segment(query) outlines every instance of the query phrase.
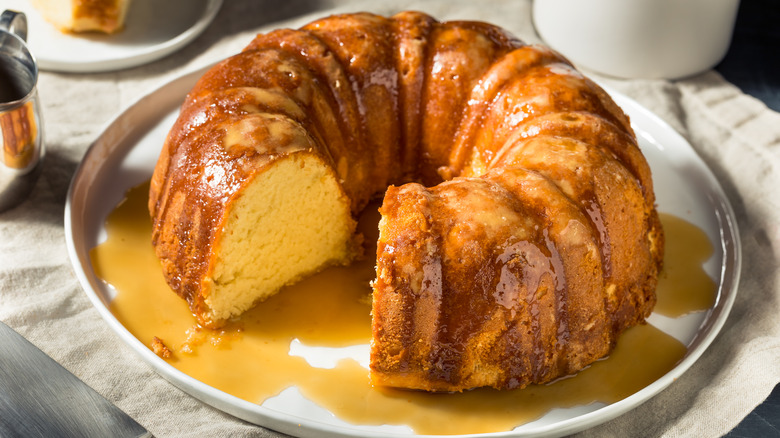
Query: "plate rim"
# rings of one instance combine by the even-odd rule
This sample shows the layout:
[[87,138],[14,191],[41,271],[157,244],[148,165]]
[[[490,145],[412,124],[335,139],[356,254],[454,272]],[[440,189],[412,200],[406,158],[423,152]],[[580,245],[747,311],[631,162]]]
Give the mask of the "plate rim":
[[[359,425],[346,429],[340,426],[304,418],[244,400],[210,386],[180,371],[157,356],[116,319],[108,307],[108,302],[93,288],[93,281],[101,281],[96,278],[90,278],[84,266],[91,270],[87,255],[86,266],[77,244],[78,233],[73,232],[74,219],[79,212],[77,195],[81,184],[90,184],[83,180],[93,156],[104,151],[99,150],[101,141],[115,130],[125,128],[124,136],[131,134],[122,122],[147,101],[174,87],[189,83],[190,87],[213,63],[189,69],[140,96],[132,103],[113,116],[99,131],[97,138],[91,143],[74,173],[68,188],[64,213],[64,225],[69,259],[83,291],[108,325],[125,343],[162,377],[189,395],[213,407],[240,419],[284,433],[303,436],[346,436],[401,437],[405,436],[432,437],[436,435],[402,434],[384,431],[367,431]],[[736,299],[741,272],[742,258],[740,238],[736,216],[729,200],[710,168],[686,139],[660,117],[631,98],[605,84],[599,83],[615,100],[630,103],[632,112],[639,112],[685,147],[685,154],[699,165],[708,181],[707,189],[715,194],[717,199],[714,210],[721,236],[720,243],[723,258],[718,281],[717,301],[707,313],[682,360],[665,375],[628,397],[586,413],[564,420],[525,431],[512,430],[483,434],[463,434],[456,437],[492,437],[561,436],[585,430],[613,419],[635,408],[654,397],[686,372],[712,344],[724,325]],[[111,153],[128,152],[133,148],[117,140]]]

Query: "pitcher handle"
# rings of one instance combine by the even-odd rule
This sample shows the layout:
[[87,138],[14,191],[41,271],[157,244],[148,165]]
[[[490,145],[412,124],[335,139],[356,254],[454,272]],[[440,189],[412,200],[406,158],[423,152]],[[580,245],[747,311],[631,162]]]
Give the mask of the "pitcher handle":
[[24,41],[26,41],[27,35],[27,21],[24,13],[10,10],[5,10],[0,17],[0,29],[6,30],[15,34]]

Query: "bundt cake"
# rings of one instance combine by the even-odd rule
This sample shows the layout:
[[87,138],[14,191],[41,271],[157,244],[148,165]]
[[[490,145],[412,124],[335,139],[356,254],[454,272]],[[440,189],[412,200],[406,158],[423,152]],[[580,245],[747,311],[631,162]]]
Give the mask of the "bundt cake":
[[388,18],[365,13],[330,16],[295,30],[285,29],[259,35],[240,53],[210,68],[190,92],[164,145],[151,182],[149,206],[153,221],[153,243],[170,287],[185,299],[202,326],[218,327],[286,285],[332,264],[346,264],[360,256],[361,237],[355,235],[355,217],[372,198],[383,195],[373,296],[370,376],[373,384],[436,391],[459,391],[473,387],[517,388],[570,375],[609,353],[622,330],[644,321],[654,307],[656,278],[662,261],[663,235],[657,213],[649,167],[638,147],[628,119],[604,91],[551,49],[525,44],[495,26],[479,22],[439,22],[424,13],[404,12]]

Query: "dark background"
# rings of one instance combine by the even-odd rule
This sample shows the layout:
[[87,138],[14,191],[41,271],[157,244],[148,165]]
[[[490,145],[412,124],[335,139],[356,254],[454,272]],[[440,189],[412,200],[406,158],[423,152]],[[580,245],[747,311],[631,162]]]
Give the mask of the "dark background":
[[780,0],[741,0],[731,46],[722,62],[715,67],[726,79],[739,87],[742,91],[763,101],[775,111],[780,111]]

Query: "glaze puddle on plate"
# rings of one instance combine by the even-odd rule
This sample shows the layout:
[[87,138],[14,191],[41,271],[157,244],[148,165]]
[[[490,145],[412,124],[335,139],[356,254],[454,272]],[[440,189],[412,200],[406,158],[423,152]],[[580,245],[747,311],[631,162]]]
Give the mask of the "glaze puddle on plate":
[[[306,398],[348,423],[367,425],[407,425],[418,434],[457,434],[507,431],[540,417],[554,409],[600,403],[615,403],[646,387],[674,368],[687,352],[684,344],[648,323],[628,330],[620,339],[614,353],[574,376],[551,384],[510,391],[482,389],[456,394],[441,394],[374,388],[368,384],[368,344],[370,337],[370,281],[375,277],[372,257],[347,267],[331,268],[290,287],[261,304],[219,332],[198,327],[184,301],[167,287],[150,243],[151,227],[146,207],[148,183],[131,189],[125,199],[108,218],[106,225],[108,239],[90,252],[96,274],[119,291],[109,307],[118,320],[150,349],[156,336],[172,353],[166,361],[179,370],[211,386],[258,405],[293,386]],[[668,244],[657,306],[669,317],[706,310],[714,304],[715,284],[701,267],[712,253],[712,245],[699,228],[677,217],[661,214]],[[375,206],[367,208],[359,224],[368,241],[375,240],[378,217]],[[376,251],[367,247],[367,255]]]

